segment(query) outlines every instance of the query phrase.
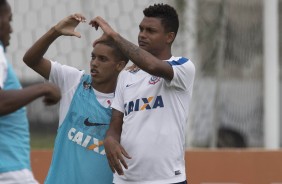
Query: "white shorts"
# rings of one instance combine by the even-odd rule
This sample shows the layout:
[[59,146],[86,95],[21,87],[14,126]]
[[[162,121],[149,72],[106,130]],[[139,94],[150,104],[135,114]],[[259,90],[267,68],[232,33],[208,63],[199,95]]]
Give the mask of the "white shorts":
[[23,170],[0,173],[0,183],[3,184],[39,184],[35,179],[31,171],[27,169],[23,169]]

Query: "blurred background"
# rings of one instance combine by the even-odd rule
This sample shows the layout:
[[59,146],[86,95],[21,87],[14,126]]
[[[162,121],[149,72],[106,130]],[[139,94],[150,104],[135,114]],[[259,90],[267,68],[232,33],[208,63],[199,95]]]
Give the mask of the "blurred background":
[[[152,3],[168,3],[177,9],[180,20],[180,28],[173,47],[173,55],[190,58],[196,66],[196,75],[186,134],[187,140],[186,149],[198,147],[204,148],[227,147],[265,147],[276,148],[282,146],[282,137],[279,133],[282,128],[281,124],[282,120],[281,114],[282,110],[278,105],[282,103],[281,86],[281,60],[279,54],[281,50],[281,39],[277,36],[282,27],[281,21],[282,15],[280,11],[282,4],[282,0],[277,0],[273,10],[267,11],[276,13],[276,17],[269,17],[265,13],[266,3],[273,0],[162,0],[80,0],[8,0],[12,7],[13,15],[13,30],[11,43],[8,49],[8,58],[14,66],[15,70],[23,85],[27,86],[35,83],[44,82],[43,78],[25,65],[22,60],[24,54],[35,41],[60,20],[73,13],[81,13],[86,16],[88,21],[98,15],[106,19],[112,27],[128,40],[137,43],[137,37],[139,29],[139,24],[143,17],[142,10]],[[50,59],[85,70],[88,74],[93,41],[101,35],[101,31],[96,31],[87,24],[79,24],[77,29],[81,34],[83,38],[69,37],[62,37],[56,40],[49,49],[46,56]],[[58,106],[45,107],[40,98],[28,106],[28,116],[30,121],[31,139],[32,148],[52,148],[58,125]],[[274,24],[266,24],[266,20],[272,20]]]

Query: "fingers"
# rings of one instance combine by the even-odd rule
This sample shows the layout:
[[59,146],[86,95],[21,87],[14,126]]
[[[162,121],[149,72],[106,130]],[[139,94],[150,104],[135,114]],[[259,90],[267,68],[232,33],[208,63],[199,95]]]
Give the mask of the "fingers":
[[45,105],[50,106],[48,105],[53,105],[59,102],[61,98],[61,93],[59,87],[54,84],[50,83],[41,84],[44,86],[43,88],[45,92],[45,93],[43,101]]
[[123,168],[122,168],[120,160],[123,160],[124,164],[125,162],[122,157],[119,156],[121,155],[116,155],[118,156],[114,157],[112,164],[112,165],[117,173],[120,175],[124,175]]
[[55,105],[59,100],[58,99],[54,99],[46,97],[43,99],[43,103],[47,106]]
[[[110,153],[106,152],[107,159],[110,167],[113,173],[117,172],[119,175],[123,175],[124,174],[123,171],[120,161],[121,159],[123,159],[119,150],[114,150],[116,151],[110,150]],[[125,163],[124,159],[122,162],[121,160],[121,162]]]
[[73,15],[72,14],[72,18],[73,18],[80,22],[86,22],[86,18],[82,15],[77,13]]
[[89,24],[90,25],[96,29],[97,30],[98,30],[99,24],[101,17],[99,17],[99,16],[95,18],[90,21]]
[[105,150],[109,165],[113,173],[117,172],[120,175],[124,175],[123,166],[126,170],[128,167],[125,161],[125,157],[129,159],[131,159],[131,158],[127,153],[123,147],[116,141],[112,140],[108,138],[108,139],[104,141]]
[[75,36],[79,38],[81,38],[81,34],[78,32],[74,31],[73,34],[73,36]]

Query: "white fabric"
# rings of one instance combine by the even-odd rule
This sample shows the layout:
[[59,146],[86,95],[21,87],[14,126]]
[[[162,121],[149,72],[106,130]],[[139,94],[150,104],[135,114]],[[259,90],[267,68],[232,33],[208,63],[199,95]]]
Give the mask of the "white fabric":
[[[111,107],[124,113],[123,124],[121,138],[121,144],[133,159],[126,159],[129,169],[124,171],[124,176],[114,175],[114,183],[118,184],[122,183],[129,184],[133,183],[144,184],[176,183],[186,180],[184,155],[185,151],[185,128],[188,117],[189,104],[191,99],[195,70],[193,63],[190,60],[185,63],[173,66],[174,76],[172,80],[168,81],[162,78],[152,76],[144,71],[139,71],[133,74],[128,71],[124,71],[120,74],[120,78],[118,82],[114,101]],[[177,60],[181,57],[173,57],[168,61]]]
[[22,169],[24,170],[15,171],[0,173],[0,183],[3,184],[39,184],[34,178],[34,177],[31,171],[27,169]]
[[3,46],[0,43],[0,88],[3,88],[4,86],[4,81],[6,80],[7,72],[8,64],[7,66],[7,61],[5,55]]
[[[61,102],[60,100],[59,117],[59,125],[60,127],[62,123],[65,118],[70,106],[71,102],[76,90],[82,76],[85,72],[70,66],[59,64],[61,63],[51,61],[51,70],[49,78],[49,81],[58,85],[61,91],[62,95]],[[107,93],[109,94],[99,92],[93,88],[94,91],[98,101],[103,106],[107,108],[109,107],[112,102],[114,97],[114,93]]]

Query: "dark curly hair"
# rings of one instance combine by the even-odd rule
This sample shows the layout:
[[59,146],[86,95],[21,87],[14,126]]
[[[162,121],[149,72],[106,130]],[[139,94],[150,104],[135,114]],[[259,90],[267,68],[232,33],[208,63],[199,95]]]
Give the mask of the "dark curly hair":
[[4,11],[3,8],[5,8],[6,4],[7,6],[8,4],[7,0],[0,0],[0,15],[2,15]]
[[7,0],[0,0],[0,7],[2,7],[2,6],[7,4]]
[[120,60],[125,62],[127,64],[129,60],[129,58],[124,55],[113,41],[109,40],[102,40],[104,41],[99,41],[95,43],[98,44],[103,44],[107,46],[112,48],[114,52],[115,57],[116,57]]
[[178,15],[175,9],[171,6],[170,5],[161,3],[162,4],[156,4],[152,5],[147,8],[146,7],[143,11],[144,16],[149,17],[160,18],[161,20],[161,22],[164,27],[166,32],[174,32],[176,36],[179,26],[179,22]]

